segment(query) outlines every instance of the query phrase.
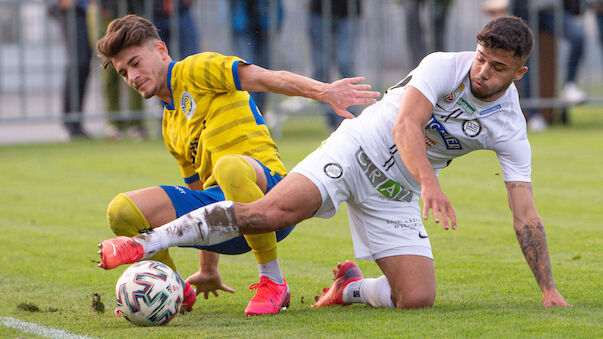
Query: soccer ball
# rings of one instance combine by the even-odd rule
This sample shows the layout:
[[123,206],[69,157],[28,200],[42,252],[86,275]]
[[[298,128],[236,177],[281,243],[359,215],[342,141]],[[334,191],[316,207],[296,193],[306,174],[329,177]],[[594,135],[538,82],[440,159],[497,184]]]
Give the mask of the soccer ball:
[[185,284],[179,274],[164,264],[156,261],[144,261],[132,265],[122,273],[116,284],[116,295],[118,308],[124,318],[135,325],[144,326],[158,326],[165,325],[181,311],[183,299],[183,292]]

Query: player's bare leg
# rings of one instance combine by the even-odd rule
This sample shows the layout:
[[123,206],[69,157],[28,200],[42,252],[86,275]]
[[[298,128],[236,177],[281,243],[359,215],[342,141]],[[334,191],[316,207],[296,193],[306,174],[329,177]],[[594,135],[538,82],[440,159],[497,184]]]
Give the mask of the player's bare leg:
[[256,234],[283,229],[296,224],[306,219],[311,218],[318,209],[323,201],[319,190],[311,180],[301,174],[295,173],[290,173],[269,192],[261,199],[249,204],[241,204],[235,203],[233,209],[235,221],[240,232],[244,234]]
[[432,259],[424,256],[410,255],[401,255],[377,259],[376,261],[387,279],[391,288],[391,298],[396,308],[416,308],[431,307],[434,303],[436,292],[435,272]]

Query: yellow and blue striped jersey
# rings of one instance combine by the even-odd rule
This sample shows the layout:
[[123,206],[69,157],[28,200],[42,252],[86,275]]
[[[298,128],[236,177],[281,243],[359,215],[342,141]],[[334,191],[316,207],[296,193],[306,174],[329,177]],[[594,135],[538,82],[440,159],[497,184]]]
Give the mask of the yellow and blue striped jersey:
[[211,52],[205,52],[188,57],[181,61],[171,63],[168,70],[167,82],[172,94],[172,102],[164,105],[162,131],[165,144],[178,163],[186,183],[202,180],[205,189],[216,184],[211,172],[215,163],[222,156],[235,154],[246,155],[254,158],[279,175],[283,176],[287,173],[279,155],[278,150],[258,109],[249,93],[241,90],[237,64],[246,62],[239,58]]

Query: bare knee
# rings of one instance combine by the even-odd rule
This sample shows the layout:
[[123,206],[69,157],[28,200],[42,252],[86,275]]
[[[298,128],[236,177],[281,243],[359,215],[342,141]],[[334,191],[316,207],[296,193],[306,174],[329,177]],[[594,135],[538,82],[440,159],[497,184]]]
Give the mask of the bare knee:
[[433,266],[433,260],[429,257],[418,255],[399,255],[378,259],[377,262],[381,269],[387,277],[391,287],[391,291],[392,301],[396,308],[404,309],[433,307],[436,291],[435,274]]
[[428,289],[422,289],[418,288],[407,292],[406,293],[396,292],[392,289],[392,300],[396,308],[402,309],[425,308],[429,308],[433,306],[435,299],[435,291]]

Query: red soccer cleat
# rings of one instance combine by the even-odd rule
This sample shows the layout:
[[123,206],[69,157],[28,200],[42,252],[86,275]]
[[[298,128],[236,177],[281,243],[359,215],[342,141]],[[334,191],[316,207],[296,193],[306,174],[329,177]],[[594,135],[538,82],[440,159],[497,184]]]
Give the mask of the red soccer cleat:
[[347,261],[342,264],[338,264],[338,269],[333,271],[334,277],[334,281],[330,288],[324,288],[322,294],[317,299],[313,307],[329,306],[337,304],[342,305],[350,305],[343,302],[342,299],[342,294],[346,286],[352,282],[363,279],[362,273],[355,262]]
[[275,314],[277,313],[282,309],[286,309],[290,303],[290,292],[286,281],[282,284],[278,284],[274,282],[267,277],[260,277],[260,283],[252,284],[249,289],[257,289],[255,296],[250,301],[245,311],[245,315]]
[[185,311],[190,312],[196,300],[196,295],[195,291],[188,282],[185,282],[185,286],[183,292],[183,302],[182,306]]
[[119,236],[112,239],[108,239],[102,242],[99,246],[102,249],[97,253],[100,254],[101,260],[99,267],[106,269],[112,269],[121,265],[133,263],[140,261],[143,258],[144,252],[142,245],[134,241],[133,238],[123,236]]

